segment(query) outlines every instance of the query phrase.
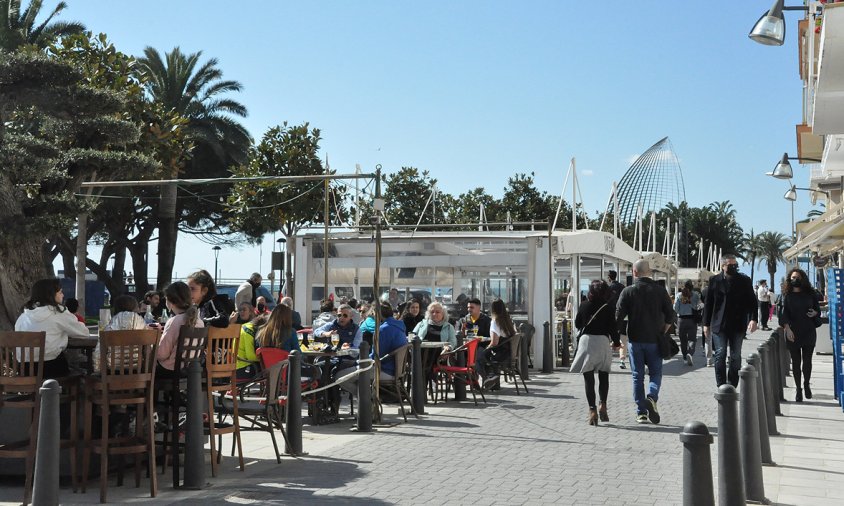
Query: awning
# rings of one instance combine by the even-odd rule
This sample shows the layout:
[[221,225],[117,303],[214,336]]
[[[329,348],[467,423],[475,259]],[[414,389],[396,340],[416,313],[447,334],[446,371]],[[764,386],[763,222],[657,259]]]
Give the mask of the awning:
[[789,260],[805,252],[810,251],[823,255],[844,249],[844,205],[839,203],[831,208],[817,219],[799,227],[802,237],[792,246],[783,253],[784,259]]

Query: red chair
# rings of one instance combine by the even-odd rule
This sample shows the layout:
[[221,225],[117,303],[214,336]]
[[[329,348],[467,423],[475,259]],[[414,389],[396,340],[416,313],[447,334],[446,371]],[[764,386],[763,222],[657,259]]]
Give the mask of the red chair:
[[262,369],[267,370],[275,364],[288,359],[289,353],[288,351],[282,349],[269,347],[261,347],[256,350],[256,355],[261,363]]
[[[478,383],[477,378],[477,373],[474,365],[476,356],[477,348],[482,339],[474,338],[465,343],[461,346],[449,352],[445,352],[440,355],[439,362],[434,368],[434,373],[438,378],[438,390],[444,392],[443,401],[448,392],[449,387],[456,377],[461,377],[469,386],[476,406],[477,402],[475,391],[477,390],[480,394],[484,403],[486,402],[483,392]],[[454,360],[458,353],[466,352],[466,365],[462,366],[456,365]]]
[[[256,354],[264,371],[268,371],[273,366],[288,359],[290,352],[282,349],[269,347],[261,347],[256,350]],[[301,388],[303,393],[310,389],[314,389],[318,387],[318,382],[319,374],[316,374],[313,378],[309,377],[302,377],[301,382]],[[285,367],[281,372],[281,387],[286,393],[287,385],[287,368]],[[311,406],[315,401],[313,396],[308,396],[306,402]],[[281,408],[286,407],[287,402],[285,398],[280,401]],[[306,363],[305,367],[316,367]]]

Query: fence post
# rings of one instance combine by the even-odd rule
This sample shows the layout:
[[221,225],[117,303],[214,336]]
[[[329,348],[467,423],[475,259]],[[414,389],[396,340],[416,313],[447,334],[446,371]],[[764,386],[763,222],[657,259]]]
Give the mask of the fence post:
[[[285,451],[291,455],[301,455],[303,452],[302,441],[302,419],[301,415],[302,405],[301,374],[301,355],[300,351],[295,349],[288,355],[288,381],[286,415],[286,427],[288,438],[288,442]],[[318,409],[315,405],[313,409]],[[362,408],[363,407],[359,407],[359,412]]]
[[[54,506],[59,504],[58,494],[59,490],[60,436],[60,413],[59,409],[61,388],[58,382],[53,379],[47,379],[40,388],[40,409],[32,497],[32,506]],[[24,493],[27,498],[30,491],[25,489]]]
[[[361,373],[358,378],[358,406],[357,425],[356,430],[359,432],[372,432],[372,405],[371,386],[373,374],[373,369],[369,370]],[[369,358],[370,350],[370,344],[366,342],[361,342],[360,349],[359,360],[365,360]],[[365,366],[359,362],[359,368],[369,367]]]
[[704,423],[697,421],[687,422],[680,435],[680,439],[684,446],[683,457],[683,506],[714,506],[714,495],[712,477],[711,459],[709,445],[713,444],[713,438]]
[[[455,401],[465,401],[467,396],[466,389],[466,383],[462,377],[455,376],[453,380],[454,395]],[[457,353],[456,356],[457,365],[460,367],[466,367],[466,353]],[[458,330],[456,334],[457,347],[460,348],[464,343],[464,334],[462,330]]]
[[761,464],[766,464],[773,465],[774,463],[772,459],[768,429],[766,401],[764,395],[763,381],[760,381],[764,376],[763,360],[758,353],[754,352],[747,357],[747,364],[757,369],[759,377],[756,382],[757,417],[759,424],[759,433]]
[[745,476],[745,493],[748,500],[765,503],[760,441],[756,385],[758,374],[753,366],[744,365],[739,372],[741,392],[739,426],[740,424],[742,462]]
[[421,340],[419,336],[415,335],[412,341],[412,368],[411,372],[412,390],[412,401],[414,409],[417,415],[421,414],[425,414],[426,390],[425,379],[426,373],[422,370],[421,347]]
[[746,502],[745,497],[744,472],[741,464],[740,451],[740,434],[737,407],[738,395],[735,388],[728,383],[719,387],[715,397],[718,402],[718,462],[719,490],[718,497],[720,506],[744,506]]
[[522,323],[520,326],[519,331],[522,341],[520,345],[519,367],[521,373],[521,377],[526,381],[529,380],[529,347],[533,333],[529,332],[530,328],[527,323]]
[[[185,446],[184,469],[184,481],[183,488],[191,490],[198,490],[205,486],[204,436],[203,417],[202,367],[198,360],[191,360],[188,369]],[[174,467],[178,467],[178,462],[173,462]]]
[[[544,341],[543,352],[543,362],[542,373],[552,373],[555,359],[553,342],[550,330],[550,322],[546,321],[543,324],[544,333],[543,337]],[[563,356],[567,355],[564,350]]]

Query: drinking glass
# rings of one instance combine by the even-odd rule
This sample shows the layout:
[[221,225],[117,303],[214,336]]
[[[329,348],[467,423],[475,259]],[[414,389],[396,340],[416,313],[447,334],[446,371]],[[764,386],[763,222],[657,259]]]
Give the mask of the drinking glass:
[[332,334],[331,339],[331,343],[334,348],[335,348],[338,346],[340,339],[338,334]]

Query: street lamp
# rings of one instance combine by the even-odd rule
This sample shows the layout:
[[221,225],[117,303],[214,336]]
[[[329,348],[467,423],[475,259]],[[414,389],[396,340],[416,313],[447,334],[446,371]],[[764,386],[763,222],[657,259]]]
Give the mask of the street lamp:
[[821,162],[822,160],[813,158],[799,157],[789,157],[787,153],[784,153],[781,160],[776,165],[773,171],[765,174],[778,179],[789,179],[793,178],[793,170],[789,160],[799,160],[801,164],[802,161]]
[[783,45],[785,36],[785,24],[783,11],[809,11],[809,6],[798,6],[788,7],[784,6],[784,0],[775,0],[770,9],[761,16],[748,34],[749,38],[763,45],[779,46]]
[[280,273],[279,286],[279,295],[286,287],[285,269],[286,265],[286,249],[285,247],[286,243],[286,239],[282,237],[278,239],[277,238],[276,242],[282,255],[280,264],[279,269]]
[[797,238],[796,229],[796,225],[794,217],[794,203],[797,199],[796,190],[802,190],[824,194],[828,199],[830,195],[828,191],[817,189],[797,187],[793,184],[783,196],[787,200],[791,202],[791,212],[792,234],[792,241],[796,242]]
[[215,263],[214,281],[216,286],[218,280],[218,261],[220,250],[222,249],[218,244],[211,249],[214,251]]

